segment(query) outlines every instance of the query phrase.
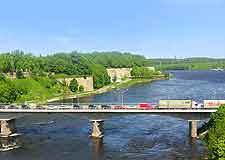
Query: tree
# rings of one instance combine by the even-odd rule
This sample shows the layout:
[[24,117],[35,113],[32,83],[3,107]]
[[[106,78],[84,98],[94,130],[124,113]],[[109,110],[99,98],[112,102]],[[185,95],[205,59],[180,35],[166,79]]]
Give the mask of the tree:
[[155,72],[146,67],[133,67],[131,72],[131,76],[134,78],[148,78],[146,79],[151,78],[152,78],[155,73],[153,73]]
[[102,65],[92,64],[91,67],[93,73],[94,87],[94,88],[98,89],[102,87],[111,83],[110,78],[110,77],[107,72],[105,67],[101,66]]
[[117,76],[115,74],[112,79],[113,82],[116,82],[117,80]]
[[210,119],[209,124],[210,127],[207,138],[206,137],[207,144],[209,151],[209,158],[213,160],[225,160],[225,122],[225,105],[224,105],[220,107],[217,112],[213,113]]
[[71,91],[75,93],[76,92],[77,92],[79,84],[78,83],[76,79],[72,79],[74,80],[71,80],[69,87]]
[[84,87],[85,86],[81,85],[79,87],[79,92],[83,92],[84,91]]
[[16,77],[19,79],[23,79],[24,77],[23,72],[21,70],[16,72]]
[[16,101],[16,100],[19,95],[18,91],[17,90],[12,84],[8,82],[9,83],[0,83],[0,103],[11,103],[15,101]]
[[0,81],[6,81],[6,78],[4,74],[2,73],[0,73]]

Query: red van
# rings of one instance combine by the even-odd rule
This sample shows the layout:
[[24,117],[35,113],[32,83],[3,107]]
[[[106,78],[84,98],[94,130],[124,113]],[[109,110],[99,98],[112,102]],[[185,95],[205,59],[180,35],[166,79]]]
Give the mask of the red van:
[[155,108],[148,103],[140,103],[138,106],[139,109],[146,110],[153,110]]

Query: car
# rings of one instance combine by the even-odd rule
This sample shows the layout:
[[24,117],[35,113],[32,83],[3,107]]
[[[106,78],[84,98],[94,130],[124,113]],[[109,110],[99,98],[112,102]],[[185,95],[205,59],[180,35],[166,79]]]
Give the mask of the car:
[[78,104],[74,104],[73,107],[73,109],[80,109],[80,106]]
[[107,105],[103,104],[105,105],[101,105],[101,108],[104,109],[111,109],[111,106]]
[[38,105],[34,108],[39,109],[45,109],[43,106],[39,105]]
[[6,109],[5,105],[0,105],[0,109]]
[[141,103],[138,105],[138,109],[145,110],[153,110],[154,108],[151,104],[147,103]]
[[48,106],[48,109],[53,110],[57,110],[58,108],[58,106],[54,106],[56,105],[52,106]]
[[199,103],[195,101],[193,101],[192,104],[192,108],[204,108],[204,105],[201,103]]
[[95,105],[91,104],[87,107],[90,109],[96,109],[97,107]]
[[125,106],[119,105],[115,105],[117,106],[113,106],[113,109],[127,109],[127,107]]
[[26,104],[22,104],[21,107],[23,109],[30,109],[30,107]]
[[14,105],[10,105],[9,107],[8,105],[8,109],[18,109],[18,107]]
[[130,105],[126,106],[126,109],[137,109],[137,106],[135,105]]
[[57,108],[59,109],[65,110],[72,109],[72,106],[68,106],[62,105]]

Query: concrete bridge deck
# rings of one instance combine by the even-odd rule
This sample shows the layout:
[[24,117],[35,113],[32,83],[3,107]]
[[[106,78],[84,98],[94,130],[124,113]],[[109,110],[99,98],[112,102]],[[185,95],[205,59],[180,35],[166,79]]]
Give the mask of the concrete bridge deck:
[[212,113],[217,111],[217,109],[179,109],[171,108],[169,109],[154,109],[150,110],[136,109],[0,109],[0,113],[144,113],[148,114],[161,113],[161,114],[166,113]]

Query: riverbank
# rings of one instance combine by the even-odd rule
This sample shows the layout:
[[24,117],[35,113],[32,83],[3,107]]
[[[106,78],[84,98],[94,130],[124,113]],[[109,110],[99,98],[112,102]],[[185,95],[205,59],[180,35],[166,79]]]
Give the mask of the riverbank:
[[75,94],[71,95],[73,94],[67,95],[66,97],[61,96],[46,100],[48,101],[46,102],[52,102],[61,100],[66,99],[78,98],[82,97],[86,97],[103,93],[108,92],[115,89],[121,89],[130,87],[136,85],[141,84],[150,83],[154,81],[161,80],[163,80],[168,79],[163,75],[150,79],[128,79],[121,82],[116,83],[112,83],[109,85],[103,87],[99,89],[97,89],[93,91],[81,93]]
[[3,78],[0,82],[0,92],[1,98],[0,96],[0,101],[6,103],[13,103],[18,104],[26,102],[26,103],[30,103],[43,104],[47,102],[52,102],[65,99],[68,99],[80,97],[85,97],[102,93],[107,92],[114,89],[127,88],[131,86],[139,84],[148,83],[152,81],[163,79],[165,79],[166,76],[162,74],[158,75],[154,75],[154,78],[148,79],[127,79],[120,82],[114,83],[112,83],[99,89],[96,89],[92,91],[86,92],[81,92],[75,93],[71,92],[68,86],[64,85],[55,79],[54,78],[46,77],[38,77],[38,76],[26,78],[16,79]]

